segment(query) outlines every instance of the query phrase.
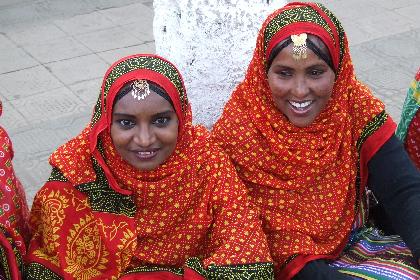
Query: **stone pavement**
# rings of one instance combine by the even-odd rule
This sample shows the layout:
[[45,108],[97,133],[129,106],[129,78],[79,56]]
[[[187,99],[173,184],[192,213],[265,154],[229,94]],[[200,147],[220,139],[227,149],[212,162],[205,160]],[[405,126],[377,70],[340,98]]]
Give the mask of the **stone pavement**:
[[[15,152],[14,167],[26,190],[29,204],[31,204],[34,194],[48,177],[50,170],[47,160],[52,151],[78,133],[88,122],[93,105],[99,93],[101,78],[110,64],[124,55],[143,52],[154,52],[152,25],[153,21],[153,0],[0,0],[0,97],[3,102],[4,112],[0,122],[8,131],[14,144]],[[398,121],[406,90],[420,63],[420,21],[417,13],[420,9],[420,2],[416,0],[335,0],[323,1],[341,20],[348,35],[352,56],[359,79],[368,84],[377,96],[385,102],[392,117]]]

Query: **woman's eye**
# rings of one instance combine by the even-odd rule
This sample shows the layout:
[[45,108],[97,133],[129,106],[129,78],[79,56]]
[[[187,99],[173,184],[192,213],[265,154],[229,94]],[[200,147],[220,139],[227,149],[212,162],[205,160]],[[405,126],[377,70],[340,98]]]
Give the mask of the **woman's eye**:
[[155,124],[160,127],[167,125],[170,120],[170,118],[168,117],[160,117],[154,120],[154,124]]
[[289,71],[285,70],[280,70],[282,71],[278,71],[278,75],[280,76],[287,77],[292,75],[293,74]]
[[124,128],[132,128],[130,127],[134,126],[134,122],[130,120],[122,119],[123,120],[119,120],[117,121],[120,126]]
[[314,70],[310,70],[310,75],[314,76],[318,76],[324,73],[324,71],[322,70],[316,69],[312,69]]

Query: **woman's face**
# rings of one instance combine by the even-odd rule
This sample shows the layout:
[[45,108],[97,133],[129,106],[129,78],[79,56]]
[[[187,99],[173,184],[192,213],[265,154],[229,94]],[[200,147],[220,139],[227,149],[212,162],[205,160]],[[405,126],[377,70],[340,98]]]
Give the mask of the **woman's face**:
[[131,165],[140,170],[146,171],[155,169],[171,156],[176,146],[178,134],[178,119],[174,109],[170,103],[165,99],[151,90],[149,95],[144,99],[140,101],[136,99],[129,93],[117,101],[113,109],[111,131],[111,137],[117,151],[122,158]]
[[326,106],[331,96],[335,78],[335,74],[325,61],[318,57],[313,51],[307,48],[307,59],[295,60],[292,55],[293,44],[291,43],[279,52],[272,62],[267,75],[269,85],[275,105],[288,119],[294,125],[300,127],[305,127],[310,125]]

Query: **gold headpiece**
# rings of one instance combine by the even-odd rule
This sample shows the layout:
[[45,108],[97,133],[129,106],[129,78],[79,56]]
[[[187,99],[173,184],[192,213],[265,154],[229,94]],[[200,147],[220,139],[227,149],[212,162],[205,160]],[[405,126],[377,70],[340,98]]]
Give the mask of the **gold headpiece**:
[[297,60],[304,59],[308,58],[307,57],[307,44],[306,46],[307,34],[305,33],[300,33],[302,34],[295,35],[291,35],[291,39],[293,43],[293,58]]
[[132,87],[132,91],[131,94],[134,98],[140,100],[138,101],[145,99],[150,93],[149,83],[145,80],[134,80]]

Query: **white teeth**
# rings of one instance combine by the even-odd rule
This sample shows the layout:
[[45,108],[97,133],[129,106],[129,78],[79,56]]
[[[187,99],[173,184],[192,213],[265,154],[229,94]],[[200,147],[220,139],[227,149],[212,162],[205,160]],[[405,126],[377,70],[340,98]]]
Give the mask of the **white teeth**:
[[304,108],[310,105],[313,101],[297,102],[293,101],[289,101],[289,103],[293,106],[297,108]]
[[154,152],[138,152],[138,154],[144,156],[150,155]]

